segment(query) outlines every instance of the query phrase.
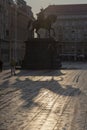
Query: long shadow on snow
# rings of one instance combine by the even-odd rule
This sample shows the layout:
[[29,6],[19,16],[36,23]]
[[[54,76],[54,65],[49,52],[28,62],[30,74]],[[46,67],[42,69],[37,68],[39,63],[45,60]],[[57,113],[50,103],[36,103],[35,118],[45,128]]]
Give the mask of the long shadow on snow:
[[[41,79],[39,79],[35,81],[32,80],[27,77],[28,78],[24,78],[26,79],[22,81],[23,80],[19,80],[21,79],[19,78],[16,79],[16,83],[13,86],[17,88],[18,89],[20,89],[22,93],[22,97],[21,98],[25,100],[25,104],[24,107],[28,108],[32,105],[35,106],[33,105],[38,105],[38,104],[33,102],[33,99],[38,96],[39,93],[43,88],[51,91],[54,93],[59,94],[57,95],[70,96],[76,96],[80,94],[81,92],[79,88],[75,88],[71,86],[73,85],[70,85],[63,87],[58,83],[58,80],[56,80],[52,77],[54,77],[54,75],[60,76],[58,75],[64,75],[59,71],[55,73],[55,71],[51,71],[51,73],[50,71],[48,75],[48,71],[46,74],[45,72],[45,76],[52,76],[50,80],[41,81]],[[35,74],[35,76],[42,75],[42,73],[38,74],[39,73]],[[18,76],[20,76],[18,77],[23,76],[22,73],[19,73]],[[33,76],[34,76],[34,73],[30,74]],[[27,75],[28,77],[29,72]],[[44,77],[44,74],[43,75]]]

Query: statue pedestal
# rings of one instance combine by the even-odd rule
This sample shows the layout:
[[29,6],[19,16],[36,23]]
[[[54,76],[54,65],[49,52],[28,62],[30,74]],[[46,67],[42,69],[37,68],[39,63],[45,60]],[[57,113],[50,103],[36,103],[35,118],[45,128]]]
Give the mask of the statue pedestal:
[[52,39],[44,39],[34,38],[36,39],[31,39],[27,41],[26,42],[26,49],[24,59],[22,63],[22,68],[25,69],[57,69],[61,67],[61,63],[58,56],[57,51],[58,48],[56,47],[57,43],[57,42]]

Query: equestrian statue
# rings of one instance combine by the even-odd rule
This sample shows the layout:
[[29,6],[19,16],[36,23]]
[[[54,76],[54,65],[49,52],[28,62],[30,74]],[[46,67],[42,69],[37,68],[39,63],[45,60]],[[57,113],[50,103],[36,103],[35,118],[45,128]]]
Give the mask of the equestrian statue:
[[37,19],[35,20],[30,20],[28,23],[27,29],[32,32],[34,32],[35,31],[37,35],[38,38],[40,38],[40,34],[38,32],[40,28],[43,28],[47,30],[48,31],[49,39],[51,36],[51,31],[53,31],[53,36],[55,36],[55,32],[53,27],[52,29],[52,24],[56,22],[57,16],[55,15],[48,15],[46,18],[44,15],[44,11],[42,8],[41,11],[38,15],[37,13]]

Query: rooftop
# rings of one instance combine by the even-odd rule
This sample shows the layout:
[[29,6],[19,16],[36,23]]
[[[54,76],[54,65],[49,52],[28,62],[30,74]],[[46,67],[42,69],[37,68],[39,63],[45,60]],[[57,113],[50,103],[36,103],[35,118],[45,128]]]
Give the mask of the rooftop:
[[59,14],[67,15],[68,14],[79,14],[79,15],[83,14],[87,14],[87,4],[74,4],[70,5],[50,5],[46,8],[45,8],[44,12],[48,12],[52,14],[56,13]]

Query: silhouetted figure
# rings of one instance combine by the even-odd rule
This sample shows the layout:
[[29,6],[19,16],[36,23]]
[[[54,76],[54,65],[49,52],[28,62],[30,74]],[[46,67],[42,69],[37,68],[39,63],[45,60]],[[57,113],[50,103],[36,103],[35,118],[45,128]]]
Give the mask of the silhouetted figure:
[[0,60],[0,72],[2,72],[3,64],[2,60]]
[[12,59],[10,64],[11,66],[11,75],[16,75],[15,70],[16,65],[16,61],[13,59]]

